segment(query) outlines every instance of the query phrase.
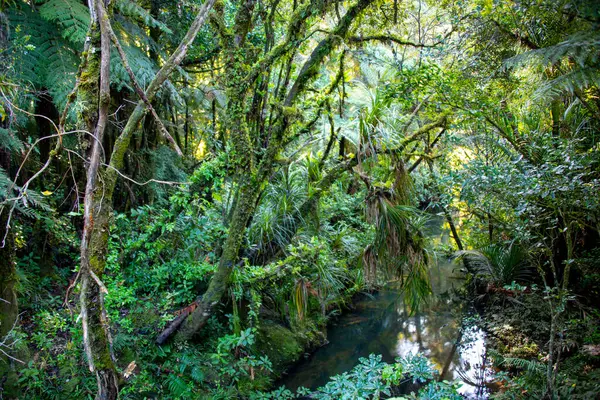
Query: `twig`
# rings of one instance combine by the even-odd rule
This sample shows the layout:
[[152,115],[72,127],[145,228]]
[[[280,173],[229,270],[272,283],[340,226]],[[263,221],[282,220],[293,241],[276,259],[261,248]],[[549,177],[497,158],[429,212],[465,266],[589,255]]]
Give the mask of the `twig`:
[[136,78],[129,64],[125,53],[117,37],[112,28],[110,22],[107,22],[107,29],[113,43],[117,49],[123,65],[129,76],[133,84],[135,90],[138,95],[144,102],[154,118],[156,123],[164,137],[169,141],[179,156],[182,157],[183,153],[172,136],[169,133],[150,102],[145,93],[138,83]]
[[92,270],[89,270],[89,272],[92,277],[98,285],[100,288],[101,292],[105,293],[103,294],[108,294],[108,291],[106,287],[102,281],[100,279]]

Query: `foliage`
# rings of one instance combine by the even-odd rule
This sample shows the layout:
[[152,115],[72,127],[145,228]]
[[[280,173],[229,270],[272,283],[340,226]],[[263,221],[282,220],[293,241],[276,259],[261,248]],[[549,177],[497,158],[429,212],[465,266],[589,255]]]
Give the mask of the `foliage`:
[[[600,179],[599,24],[597,4],[590,0],[452,1],[248,2],[218,1],[177,66],[169,62],[205,2],[116,0],[105,4],[112,30],[108,112],[94,194],[98,207],[88,219],[84,199],[94,138],[87,125],[100,115],[98,92],[99,26],[90,23],[89,3],[71,0],[2,1],[0,10],[0,257],[7,265],[0,282],[11,281],[18,299],[19,321],[10,335],[10,354],[2,354],[0,392],[8,398],[92,398],[97,390],[83,351],[82,311],[74,305],[81,290],[81,236],[87,227],[99,238],[97,283],[96,311],[106,308],[89,332],[111,332],[116,369],[128,379],[118,395],[123,398],[371,398],[400,395],[400,386],[411,381],[420,388],[403,398],[458,399],[456,383],[440,381],[427,357],[414,354],[389,364],[373,354],[314,392],[271,388],[284,369],[302,354],[324,343],[327,323],[351,304],[354,295],[399,280],[410,314],[432,295],[433,257],[425,233],[429,213],[441,215],[452,233],[441,246],[455,253],[473,275],[484,304],[490,351],[504,388],[496,398],[584,398],[597,393],[600,332],[597,298],[600,293]],[[168,77],[146,105],[135,84],[147,93],[162,67],[169,66]],[[186,320],[163,345],[155,345],[156,336],[181,318]],[[184,341],[179,336],[199,312],[205,323]],[[117,42],[131,68],[132,77],[122,61]],[[96,216],[107,210],[108,227]],[[115,151],[123,157],[114,164],[110,157]],[[141,116],[130,130],[131,115]]]
[[507,285],[516,281],[522,282],[528,280],[532,273],[531,269],[527,264],[526,254],[517,244],[511,243],[506,247],[499,245],[489,245],[477,251],[461,251],[456,254],[457,259],[461,259],[468,263],[468,268],[474,272],[478,276],[499,286]]

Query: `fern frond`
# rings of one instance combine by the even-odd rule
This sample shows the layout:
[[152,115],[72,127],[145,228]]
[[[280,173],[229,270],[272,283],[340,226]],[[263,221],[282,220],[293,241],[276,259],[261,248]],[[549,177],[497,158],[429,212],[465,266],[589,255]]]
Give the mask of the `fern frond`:
[[21,50],[14,54],[15,60],[15,78],[23,82],[28,82],[38,89],[45,88],[50,92],[58,108],[62,109],[66,98],[72,89],[75,81],[79,59],[73,45],[60,36],[55,25],[41,17],[40,14],[25,8],[21,10],[12,9],[7,13],[12,26],[20,27],[14,30],[15,34],[10,41],[23,41],[30,47],[26,50]]
[[543,65],[554,64],[568,57],[570,60],[574,61],[582,67],[588,63],[593,63],[597,62],[597,55],[600,48],[600,32],[592,30],[588,32],[580,32],[571,36],[566,40],[555,45],[525,52],[509,59],[505,63],[506,67],[514,67],[533,62]]
[[172,373],[167,379],[167,385],[172,395],[176,398],[183,398],[183,396],[189,389],[187,383],[180,377]]
[[528,360],[520,358],[510,357],[506,357],[497,351],[489,348],[488,353],[494,360],[494,363],[498,366],[505,366],[509,368],[515,368],[520,369],[527,372],[531,374],[540,375],[544,375],[546,371],[546,365],[536,360]]
[[86,37],[90,21],[88,8],[81,2],[76,0],[48,0],[39,8],[40,14],[46,20],[56,23],[61,29],[63,38],[75,43],[83,43]]
[[547,82],[538,89],[535,94],[537,98],[554,98],[566,92],[571,94],[593,86],[600,87],[600,70],[596,67],[587,67],[575,70],[574,70],[567,73]]
[[[137,81],[143,89],[153,80],[156,72],[156,66],[141,49],[125,44],[122,47]],[[133,86],[128,74],[115,50],[111,56],[111,80],[118,90],[126,87],[133,92]]]
[[129,17],[139,22],[143,22],[145,26],[149,27],[156,28],[167,34],[172,34],[172,31],[163,23],[154,18],[148,11],[134,2],[129,0],[119,0],[115,3],[115,7],[121,15]]
[[0,147],[5,149],[11,152],[22,152],[24,149],[23,142],[17,138],[14,132],[10,129],[0,128]]
[[198,383],[202,383],[204,379],[204,373],[203,373],[201,368],[197,366],[194,366],[191,371],[191,376],[194,381]]

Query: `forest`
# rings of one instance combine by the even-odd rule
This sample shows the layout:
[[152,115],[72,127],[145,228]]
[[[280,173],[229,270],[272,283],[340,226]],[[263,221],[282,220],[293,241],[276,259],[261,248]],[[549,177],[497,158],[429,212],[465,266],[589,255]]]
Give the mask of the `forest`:
[[0,399],[440,399],[599,399],[600,383],[600,4],[591,0],[0,0]]

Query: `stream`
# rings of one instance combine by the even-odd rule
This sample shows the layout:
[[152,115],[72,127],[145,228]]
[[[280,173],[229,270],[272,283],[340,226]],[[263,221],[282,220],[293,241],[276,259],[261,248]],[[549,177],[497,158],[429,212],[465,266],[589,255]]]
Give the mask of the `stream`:
[[[302,386],[315,390],[327,383],[330,377],[352,369],[361,357],[367,357],[372,353],[382,355],[384,361],[392,363],[396,357],[419,352],[427,356],[446,380],[457,380],[463,383],[459,391],[467,399],[487,399],[488,393],[485,383],[491,378],[491,370],[486,359],[485,332],[477,326],[476,314],[464,301],[457,298],[455,291],[463,286],[464,280],[454,263],[442,256],[437,256],[430,267],[431,283],[434,295],[426,304],[421,304],[419,311],[411,314],[400,291],[391,284],[373,295],[363,295],[354,302],[354,309],[344,314],[328,328],[327,337],[329,342],[292,367],[278,383],[293,391]],[[434,246],[441,243],[448,243],[449,237],[448,231],[442,228],[443,218],[435,216],[428,224],[426,234]]]

